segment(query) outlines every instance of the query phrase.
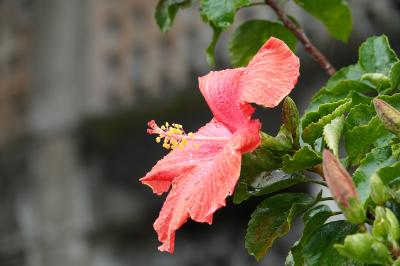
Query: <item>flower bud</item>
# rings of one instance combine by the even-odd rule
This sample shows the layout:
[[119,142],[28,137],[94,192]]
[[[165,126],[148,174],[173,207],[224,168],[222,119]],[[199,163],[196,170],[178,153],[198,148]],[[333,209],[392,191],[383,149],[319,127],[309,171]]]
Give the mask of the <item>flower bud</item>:
[[372,231],[373,236],[380,241],[385,242],[387,241],[389,233],[389,224],[386,218],[386,215],[385,208],[378,206],[375,210],[375,218],[373,226]]
[[348,200],[349,204],[349,208],[345,208],[339,205],[342,209],[343,213],[350,222],[354,224],[363,224],[366,218],[366,212],[363,205],[359,200],[358,198],[349,198]]
[[386,208],[386,216],[388,223],[389,221],[390,228],[389,226],[390,231],[389,231],[391,239],[389,240],[396,242],[398,242],[400,238],[400,232],[399,223],[397,218],[393,212],[390,209]]
[[351,222],[355,224],[360,224],[364,223],[366,217],[366,213],[364,208],[362,204],[359,200],[354,184],[350,175],[342,165],[338,159],[328,150],[324,150],[323,155],[323,170],[324,176],[332,195],[339,206],[342,210],[347,219]]
[[385,245],[381,243],[368,233],[357,233],[359,234],[350,235],[346,237],[343,245],[338,244],[334,245],[340,254],[344,256],[364,263],[373,264],[377,264],[386,265],[391,262],[391,257],[390,253],[388,249]]
[[400,112],[396,109],[381,99],[375,98],[373,101],[375,108],[377,114],[380,119],[388,130],[400,137]]
[[282,113],[284,125],[291,133],[294,141],[296,141],[298,137],[299,114],[297,107],[293,100],[289,97],[287,96],[284,101],[283,104],[283,111]]
[[373,201],[378,205],[382,205],[388,200],[391,198],[390,192],[388,188],[384,184],[379,176],[375,174],[371,178],[370,184],[371,188],[371,193],[370,195]]
[[400,238],[400,234],[399,223],[395,215],[390,209],[378,206],[375,210],[375,219],[372,230],[372,233],[375,238],[383,242],[387,242],[397,247],[398,245],[397,243]]

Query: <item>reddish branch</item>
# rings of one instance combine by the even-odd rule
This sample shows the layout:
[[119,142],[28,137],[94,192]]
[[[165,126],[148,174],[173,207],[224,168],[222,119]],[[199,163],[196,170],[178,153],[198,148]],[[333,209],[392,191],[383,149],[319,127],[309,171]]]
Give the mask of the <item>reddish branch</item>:
[[336,73],[335,69],[325,56],[313,45],[306,35],[303,29],[295,25],[288,17],[277,3],[275,0],[265,0],[265,3],[271,7],[275,12],[279,18],[284,24],[296,37],[304,46],[305,49],[322,68],[331,76]]

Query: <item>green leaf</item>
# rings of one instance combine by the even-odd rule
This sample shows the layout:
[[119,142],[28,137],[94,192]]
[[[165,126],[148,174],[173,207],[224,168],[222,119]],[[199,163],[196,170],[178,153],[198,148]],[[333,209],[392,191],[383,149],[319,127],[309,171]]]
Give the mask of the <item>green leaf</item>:
[[270,151],[263,147],[260,147],[251,153],[243,154],[242,158],[241,171],[240,177],[234,194],[234,202],[238,204],[247,199],[252,195],[250,191],[253,191],[252,184],[259,176],[267,172],[280,168],[282,164],[280,158],[276,156]]
[[346,118],[344,126],[344,133],[346,133],[352,129],[357,126],[367,125],[370,121],[376,114],[374,109],[372,105],[370,104],[360,104],[355,106],[354,106],[349,112]]
[[324,24],[331,36],[337,39],[342,41],[346,41],[351,33],[352,29],[352,20],[351,11],[346,1],[344,0],[328,0],[330,1],[322,0],[295,0],[296,5],[297,4],[319,20]]
[[317,111],[309,112],[305,113],[302,120],[302,128],[305,128],[309,125],[313,123],[317,122],[322,118],[332,113],[339,107],[344,104],[349,102],[349,99],[345,99],[332,103],[328,103],[320,105]]
[[352,106],[355,106],[359,104],[370,104],[372,100],[372,97],[367,96],[364,94],[354,91],[350,91],[348,95],[347,94],[347,98],[350,98],[352,101]]
[[291,132],[288,131],[285,126],[282,126],[276,137],[273,137],[263,132],[261,132],[261,146],[276,153],[283,152],[281,153],[287,154],[285,153],[290,152],[293,150],[293,146]]
[[390,76],[391,85],[393,90],[398,90],[400,85],[400,62],[396,62],[392,67],[390,71],[389,78]]
[[331,77],[329,79],[326,86],[328,87],[332,87],[339,83],[341,81],[355,80],[359,80],[364,73],[362,69],[359,65],[360,64],[354,64],[356,65],[352,65],[345,67],[342,68],[338,71]]
[[383,100],[398,110],[400,110],[400,93],[395,93],[397,94],[389,95],[381,95],[377,97],[382,100]]
[[393,181],[399,178],[400,178],[400,162],[397,162],[393,164],[392,165],[380,168],[377,172],[378,176],[380,177],[384,184],[389,184],[391,187]]
[[242,7],[250,5],[251,0],[200,0],[201,15],[208,21],[213,25],[218,28],[225,29],[233,23],[236,11]]
[[375,89],[367,84],[359,81],[347,80],[343,80],[330,87],[325,87],[319,90],[313,97],[306,112],[313,112],[318,109],[321,104],[328,103],[332,103],[346,98],[350,98],[354,99],[352,105],[355,105],[359,103],[359,100],[356,100],[353,95],[356,92],[362,94],[367,94],[376,93]]
[[400,156],[400,143],[396,143],[396,144],[391,145],[392,153],[394,157],[394,158],[398,160]]
[[313,143],[317,139],[322,136],[324,126],[334,119],[340,116],[347,111],[350,107],[352,103],[350,99],[344,99],[346,100],[341,100],[337,102],[333,103],[322,104],[319,108],[317,112],[311,112],[305,115],[304,119],[302,123],[303,128],[302,137],[305,142],[309,143]]
[[334,119],[328,124],[324,127],[323,132],[324,138],[326,143],[329,148],[333,151],[334,155],[338,156],[339,154],[339,143],[342,132],[344,125],[344,117],[343,115]]
[[242,202],[250,197],[255,196],[259,196],[272,193],[292,186],[297,184],[306,182],[306,178],[304,176],[296,174],[288,174],[280,170],[274,170],[270,172],[263,172],[249,179],[239,179],[238,186],[235,191],[233,202],[237,204]]
[[[320,222],[323,220],[325,221],[329,216],[333,215],[333,214],[329,206],[325,205],[318,205],[312,208],[311,208],[305,212],[302,218],[303,222],[305,225],[305,227],[309,227],[312,224],[316,225],[315,224],[316,222],[321,225],[325,222]],[[320,226],[315,227],[315,226],[311,226],[315,229]],[[325,217],[327,218],[322,219],[320,218]]]
[[370,105],[360,104],[351,109],[345,121],[344,132],[345,146],[349,159],[352,164],[357,164],[371,148],[387,145],[394,135],[389,132],[375,114],[374,108]]
[[229,42],[229,52],[231,60],[234,66],[238,67],[241,66],[246,66],[253,57],[267,40],[271,37],[275,37],[282,40],[294,51],[296,46],[297,40],[295,36],[286,28],[281,23],[264,20],[250,20],[239,26],[232,35]]
[[379,169],[391,165],[397,161],[393,158],[390,146],[385,146],[387,147],[382,147],[376,148],[372,150],[366,156],[360,163],[360,165],[354,173],[353,176],[353,180],[359,194],[361,201],[364,202],[368,199],[370,192],[371,188],[370,187],[370,180],[373,175],[377,173]]
[[345,142],[345,147],[350,160],[354,164],[358,163],[358,162],[364,155],[367,152],[372,148],[376,146],[377,147],[387,145],[390,140],[395,136],[388,131],[376,115],[368,123],[367,125],[356,126],[350,130],[346,132],[344,136]]
[[156,21],[160,29],[163,33],[167,32],[171,27],[173,23],[175,17],[177,13],[180,8],[184,8],[190,6],[190,0],[160,0],[157,5],[155,15]]
[[251,255],[255,256],[257,260],[263,257],[276,239],[285,235],[290,231],[290,227],[293,219],[308,207],[314,203],[314,199],[307,194],[299,193],[287,193],[283,194],[279,194],[271,197],[263,201],[252,214],[248,226],[245,240],[246,248]]
[[304,247],[304,259],[305,265],[310,266],[340,266],[345,265],[349,266],[354,265],[363,265],[358,263],[354,262],[347,258],[341,256],[333,246],[334,244],[338,243],[342,243],[347,235],[356,233],[358,231],[358,227],[346,221],[337,221],[328,223],[321,226],[315,231],[313,233],[305,244]]
[[209,22],[211,27],[213,31],[213,35],[212,40],[206,50],[206,57],[209,65],[214,66],[215,64],[214,50],[222,31],[229,27],[233,23],[236,11],[242,7],[248,6],[251,1],[249,0],[200,0],[200,12],[202,17],[205,21]]
[[[395,136],[394,134],[390,133],[376,115],[373,115],[373,109],[372,105],[359,105],[350,110],[344,129],[345,145],[348,154],[353,163],[357,163],[364,155],[367,152],[374,146],[379,147],[386,146]],[[400,93],[389,96],[383,95],[378,97],[394,107],[400,110]],[[360,136],[364,136],[361,139]]]
[[383,74],[388,75],[390,70],[395,62],[399,61],[395,53],[391,48],[387,38],[385,35],[380,36],[374,36],[369,38],[360,46],[359,53],[359,63],[366,73],[379,73]]
[[214,53],[215,47],[222,32],[222,29],[211,25],[212,31],[213,29],[213,34],[212,39],[209,45],[206,50],[206,57],[207,61],[210,66],[215,66],[215,57]]
[[282,169],[286,172],[289,173],[293,173],[302,170],[307,169],[320,163],[321,163],[322,159],[319,153],[318,153],[312,149],[306,146],[304,146],[296,152],[293,156],[285,155],[284,154],[283,161],[283,165]]
[[321,226],[322,226],[329,217],[333,215],[332,211],[328,206],[324,205],[319,205],[312,208],[306,212],[303,216],[303,221],[305,225],[301,238],[295,244],[290,251],[292,258],[292,263],[286,263],[287,266],[304,266],[303,251],[304,245],[312,234],[314,232]]
[[389,77],[388,77],[385,75],[378,73],[367,73],[363,75],[362,74],[361,80],[370,84],[375,87],[378,92],[382,92],[386,90],[391,87],[391,83]]

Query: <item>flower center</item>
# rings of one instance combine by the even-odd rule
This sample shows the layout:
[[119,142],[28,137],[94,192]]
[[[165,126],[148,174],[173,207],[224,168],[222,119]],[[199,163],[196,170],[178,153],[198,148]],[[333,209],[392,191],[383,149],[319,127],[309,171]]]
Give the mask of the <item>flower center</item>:
[[[152,121],[148,122],[148,127],[147,132],[150,134],[157,134],[156,141],[159,144],[163,139],[163,147],[167,149],[174,149],[178,148],[179,150],[183,150],[188,143],[188,139],[192,142],[213,141],[226,141],[230,138],[224,137],[219,137],[197,136],[192,132],[186,133],[181,124],[173,123],[171,125],[167,122],[163,125],[160,128],[153,119]],[[193,143],[195,149],[200,148],[200,143]]]

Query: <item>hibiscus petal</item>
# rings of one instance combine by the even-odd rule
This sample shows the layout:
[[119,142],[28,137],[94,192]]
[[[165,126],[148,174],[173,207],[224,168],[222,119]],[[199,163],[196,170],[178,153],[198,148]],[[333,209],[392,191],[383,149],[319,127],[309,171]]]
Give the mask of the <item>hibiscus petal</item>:
[[275,38],[270,38],[258,52],[250,62],[246,68],[229,69],[220,71],[213,71],[206,75],[199,78],[199,87],[215,118],[226,125],[233,132],[248,122],[252,114],[250,105],[243,105],[245,102],[250,103],[254,103],[268,107],[274,107],[278,105],[284,97],[290,93],[297,81],[299,74],[299,59],[292,52],[284,42]]
[[[195,158],[194,162],[186,155],[179,155],[174,150],[172,158],[166,157],[161,161],[166,160],[170,162],[176,162],[172,165],[168,166],[168,170],[161,169],[162,173],[173,169],[175,164],[179,165],[179,161],[183,161],[193,166],[174,178],[172,182],[172,188],[167,197],[160,213],[159,217],[154,224],[154,228],[158,234],[158,238],[163,244],[158,248],[162,251],[174,252],[174,247],[175,231],[190,218],[195,221],[200,222],[212,223],[213,214],[216,210],[225,205],[225,198],[232,193],[240,174],[241,154],[244,150],[254,150],[260,143],[259,135],[260,123],[256,120],[250,122],[243,128],[232,135],[230,139],[217,145],[208,143],[201,146],[197,153],[193,150],[192,159]],[[200,130],[208,136],[226,136],[229,132],[222,124],[214,119]],[[160,169],[165,167],[164,162],[160,167],[159,162],[152,171],[151,177],[160,179]],[[149,183],[150,177],[146,176],[144,182]]]
[[213,71],[206,75],[199,78],[199,88],[214,116],[217,120],[225,124],[232,132],[239,128],[248,122],[248,115],[243,115],[240,105],[240,81],[243,70],[243,68],[238,68],[236,69],[230,69],[219,71]]
[[[208,142],[199,142],[188,139],[188,143],[183,150],[176,149],[171,151],[154,166],[151,171],[146,174],[146,176],[140,179],[141,182],[149,186],[153,189],[153,192],[159,195],[168,191],[172,181],[177,176],[190,172],[195,167],[213,158],[215,153],[222,149],[226,141]],[[214,119],[205,126],[199,129],[193,136],[201,136],[212,137],[214,136],[230,138],[232,134],[227,128],[219,123]],[[200,144],[200,148],[196,148],[196,144]]]
[[243,72],[240,88],[241,88],[240,100],[242,101],[255,103],[267,107],[274,107],[278,105],[284,97],[288,95],[294,87],[297,82],[299,74],[299,61],[298,57],[294,55],[288,46],[281,40],[274,38],[270,38],[263,46],[253,58]]

